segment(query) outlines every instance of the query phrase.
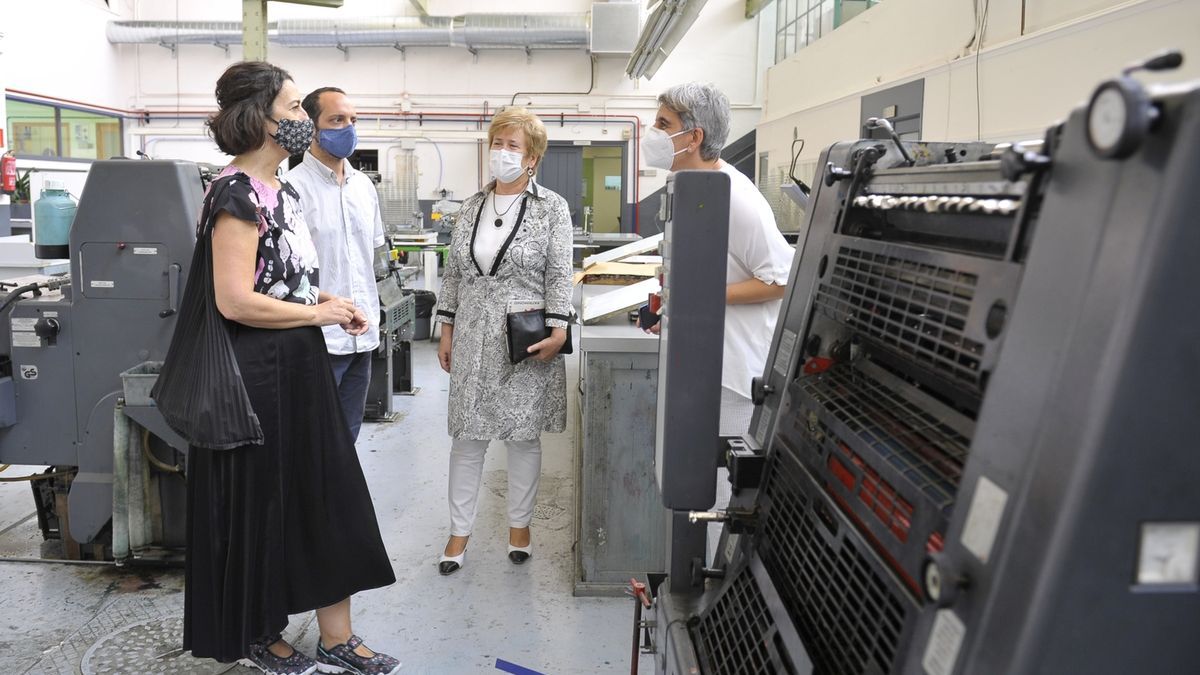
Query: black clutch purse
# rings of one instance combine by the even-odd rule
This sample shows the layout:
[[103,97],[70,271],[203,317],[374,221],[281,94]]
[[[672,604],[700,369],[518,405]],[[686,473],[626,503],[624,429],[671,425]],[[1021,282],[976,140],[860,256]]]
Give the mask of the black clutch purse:
[[[550,336],[552,330],[545,325],[546,313],[542,308],[517,312],[509,312],[506,317],[507,329],[507,342],[511,363],[515,365],[529,357],[528,348]],[[573,352],[571,323],[573,317],[567,319],[566,334],[566,340],[558,354],[569,354]]]

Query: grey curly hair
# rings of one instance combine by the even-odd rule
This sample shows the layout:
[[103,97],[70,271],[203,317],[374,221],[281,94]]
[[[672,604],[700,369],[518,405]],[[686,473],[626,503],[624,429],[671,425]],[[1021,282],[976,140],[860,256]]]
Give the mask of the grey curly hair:
[[729,133],[731,113],[728,98],[711,84],[692,82],[671,87],[659,94],[657,102],[679,115],[685,130],[699,128],[704,131],[704,137],[700,147],[700,154],[703,159],[709,161],[717,159],[726,142]]

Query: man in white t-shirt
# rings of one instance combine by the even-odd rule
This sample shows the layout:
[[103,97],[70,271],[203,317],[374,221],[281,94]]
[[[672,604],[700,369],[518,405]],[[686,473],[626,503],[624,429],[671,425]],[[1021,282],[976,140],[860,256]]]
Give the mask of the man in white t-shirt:
[[361,336],[353,337],[336,326],[325,328],[324,334],[344,413],[351,432],[356,440],[363,420],[373,352],[379,345],[379,299],[374,272],[375,250],[386,244],[376,189],[370,177],[354,169],[346,160],[357,146],[356,111],[341,89],[326,87],[311,92],[301,104],[316,126],[316,135],[302,162],[283,177],[300,194],[302,211],[318,253],[320,289],[352,300],[367,316],[370,326]]
[[753,408],[750,396],[750,380],[763,372],[794,253],[781,234],[768,203],[751,180],[719,157],[729,132],[731,114],[727,97],[709,84],[692,83],[674,86],[659,95],[655,121],[643,140],[642,153],[648,166],[673,171],[692,169],[720,170],[729,176],[731,187],[722,386],[720,434],[734,436],[747,432]]

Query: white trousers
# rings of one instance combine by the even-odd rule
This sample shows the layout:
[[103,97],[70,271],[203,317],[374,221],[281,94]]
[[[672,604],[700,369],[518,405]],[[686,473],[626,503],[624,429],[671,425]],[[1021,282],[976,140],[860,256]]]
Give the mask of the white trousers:
[[[490,441],[461,439],[452,440],[450,455],[448,497],[451,522],[451,535],[456,536],[471,536],[477,512],[478,499],[486,450]],[[541,465],[541,439],[530,441],[505,441],[508,452],[508,512],[509,526],[513,528],[525,528],[530,524],[536,499]]]

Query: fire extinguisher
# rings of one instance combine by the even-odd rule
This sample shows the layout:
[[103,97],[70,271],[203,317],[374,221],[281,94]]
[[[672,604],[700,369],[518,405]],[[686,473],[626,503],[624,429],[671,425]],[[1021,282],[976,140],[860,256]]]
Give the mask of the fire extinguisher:
[[10,194],[14,193],[16,189],[17,174],[16,159],[13,153],[10,150],[0,157],[0,191]]

